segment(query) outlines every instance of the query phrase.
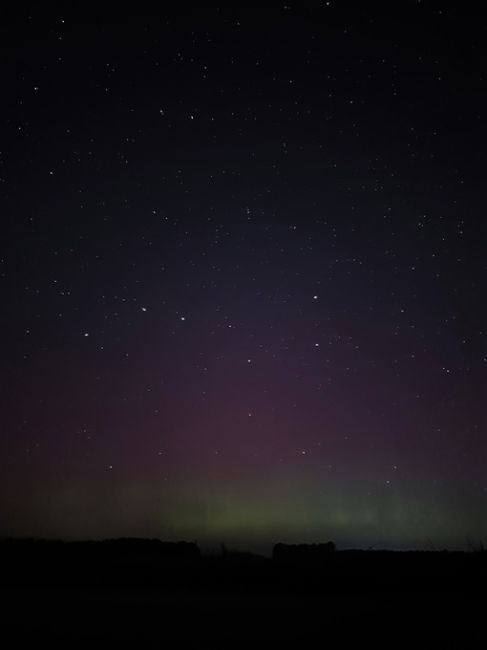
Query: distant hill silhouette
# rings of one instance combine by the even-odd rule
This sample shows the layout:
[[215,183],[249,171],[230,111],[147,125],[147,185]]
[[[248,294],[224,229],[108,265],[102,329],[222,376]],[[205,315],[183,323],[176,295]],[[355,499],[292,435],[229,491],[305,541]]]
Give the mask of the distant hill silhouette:
[[325,543],[311,544],[292,544],[292,545],[281,543],[276,544],[273,548],[272,557],[274,561],[283,562],[315,563],[324,560],[328,560],[330,556],[336,549],[334,542],[330,541]]
[[75,555],[96,556],[101,558],[122,556],[127,557],[140,557],[156,559],[168,558],[173,559],[198,559],[202,556],[197,543],[184,541],[174,542],[165,542],[158,539],[132,538],[116,538],[98,541],[81,541],[65,542],[58,540],[12,539],[6,539],[0,540],[0,551],[3,556],[11,554],[18,555],[24,554],[33,555],[42,554],[46,555],[53,554],[66,557]]

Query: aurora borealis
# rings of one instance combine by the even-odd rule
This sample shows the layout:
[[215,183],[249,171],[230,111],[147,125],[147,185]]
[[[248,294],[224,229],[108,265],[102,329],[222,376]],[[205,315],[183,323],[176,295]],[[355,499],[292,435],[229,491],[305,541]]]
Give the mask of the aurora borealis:
[[147,536],[264,550],[277,541],[335,541],[340,547],[462,548],[487,538],[487,348],[484,189],[486,110],[484,36],[475,17],[430,3],[405,2],[389,10],[350,3],[327,2],[254,9],[244,6],[173,10],[145,19],[30,14],[1,26],[4,50],[0,181],[2,225],[0,264],[2,352],[0,460],[0,535],[84,538]]

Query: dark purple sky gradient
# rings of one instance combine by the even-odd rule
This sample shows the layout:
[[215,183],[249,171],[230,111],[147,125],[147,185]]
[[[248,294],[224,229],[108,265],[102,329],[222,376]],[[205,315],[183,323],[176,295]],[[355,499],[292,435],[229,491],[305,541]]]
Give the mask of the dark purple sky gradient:
[[75,537],[147,535],[260,548],[274,541],[335,539],[341,546],[462,547],[487,535],[486,294],[484,186],[486,122],[485,43],[475,16],[425,3],[406,2],[390,11],[332,2],[269,8],[209,8],[136,19],[31,15],[3,26],[3,91],[0,172],[1,209],[2,367],[0,461],[0,534]]

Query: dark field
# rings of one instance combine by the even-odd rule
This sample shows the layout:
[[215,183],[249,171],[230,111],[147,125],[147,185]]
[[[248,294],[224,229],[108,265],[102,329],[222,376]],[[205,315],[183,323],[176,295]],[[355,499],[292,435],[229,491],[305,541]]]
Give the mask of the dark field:
[[210,647],[219,642],[224,647],[261,640],[272,646],[289,640],[296,647],[325,647],[333,641],[333,647],[354,642],[382,644],[389,647],[483,647],[486,596],[487,553],[337,551],[318,557],[299,556],[278,560],[240,553],[226,553],[218,557],[202,557],[192,544],[169,545],[147,540],[121,540],[94,543],[6,542],[1,543],[1,607],[3,636],[16,641],[45,641],[66,647],[123,644],[157,647]]

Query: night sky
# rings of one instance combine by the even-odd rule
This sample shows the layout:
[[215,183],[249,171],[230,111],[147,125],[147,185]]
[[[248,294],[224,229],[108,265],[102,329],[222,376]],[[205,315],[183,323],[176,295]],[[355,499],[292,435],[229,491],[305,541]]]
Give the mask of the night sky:
[[465,548],[487,536],[487,392],[486,223],[487,61],[485,24],[472,8],[433,2],[355,3],[329,2],[250,6],[187,6],[147,17],[34,13],[1,25],[0,184],[1,389],[0,394],[0,535],[76,538],[151,536],[255,549],[280,541],[335,541],[340,547]]

